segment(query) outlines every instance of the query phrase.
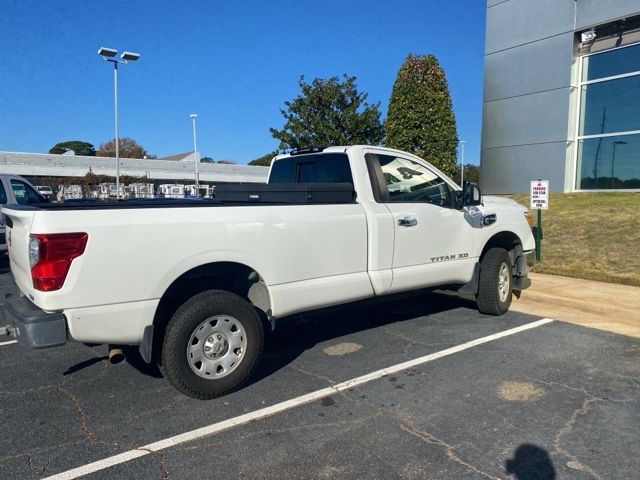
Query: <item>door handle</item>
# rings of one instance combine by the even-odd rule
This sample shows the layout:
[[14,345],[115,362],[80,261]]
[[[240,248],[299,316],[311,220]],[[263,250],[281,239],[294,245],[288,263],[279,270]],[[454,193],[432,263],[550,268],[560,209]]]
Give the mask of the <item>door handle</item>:
[[406,216],[398,219],[398,225],[404,227],[410,227],[417,226],[418,222],[416,217],[412,216]]

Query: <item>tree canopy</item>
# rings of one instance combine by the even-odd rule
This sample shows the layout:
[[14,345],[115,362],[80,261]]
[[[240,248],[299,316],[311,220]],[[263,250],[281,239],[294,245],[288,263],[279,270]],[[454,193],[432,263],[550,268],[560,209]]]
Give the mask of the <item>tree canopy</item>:
[[[480,169],[478,165],[470,164],[464,164],[464,181],[470,181],[468,182],[479,184],[480,182]],[[455,174],[451,177],[456,183],[461,184],[461,172],[460,165],[456,165]]]
[[[119,138],[119,156],[122,158],[135,158],[140,159],[146,156],[149,158],[156,158],[155,156],[148,153],[144,147],[137,143],[134,139],[127,137]],[[115,138],[101,144],[96,154],[97,156],[106,157],[115,157]]]
[[71,149],[76,155],[85,156],[95,156],[96,154],[95,147],[90,143],[84,141],[76,140],[69,140],[71,141],[66,141],[55,144],[49,151],[50,154],[63,154]]
[[248,163],[248,165],[259,166],[270,166],[272,159],[279,153],[276,151],[274,151],[253,160]]
[[355,76],[349,76],[345,74],[342,79],[335,77],[327,79],[316,78],[310,83],[305,82],[303,75],[299,80],[301,94],[291,101],[285,101],[285,109],[280,110],[285,119],[284,126],[281,130],[270,128],[271,136],[280,141],[279,150],[284,151],[289,149],[306,148],[317,146],[366,144],[379,144],[383,136],[383,128],[380,121],[379,103],[372,105],[366,103],[367,94],[358,91]]
[[400,68],[392,90],[385,127],[385,142],[387,146],[411,152],[428,161],[449,175],[455,174],[458,141],[455,117],[452,108],[452,103],[445,74],[434,55],[419,56],[410,54]]

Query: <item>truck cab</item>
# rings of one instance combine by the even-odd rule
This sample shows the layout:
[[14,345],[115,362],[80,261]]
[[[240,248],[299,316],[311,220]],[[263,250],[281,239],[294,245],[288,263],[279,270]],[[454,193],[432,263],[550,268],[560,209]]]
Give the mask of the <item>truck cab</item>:
[[269,183],[282,183],[345,182],[354,184],[358,200],[367,214],[370,240],[368,254],[369,274],[377,295],[410,290],[423,286],[458,285],[460,290],[472,292],[479,279],[479,260],[494,244],[507,248],[513,265],[519,264],[514,280],[516,293],[530,284],[526,276],[527,264],[532,264],[534,244],[526,209],[510,199],[482,196],[477,186],[467,183],[465,191],[442,172],[421,158],[399,150],[370,146],[312,148],[274,157],[270,168]]

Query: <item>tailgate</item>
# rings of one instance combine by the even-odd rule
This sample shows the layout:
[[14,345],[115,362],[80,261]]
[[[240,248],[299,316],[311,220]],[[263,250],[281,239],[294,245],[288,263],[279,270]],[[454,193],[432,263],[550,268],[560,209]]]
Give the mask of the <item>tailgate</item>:
[[31,277],[31,269],[29,259],[28,247],[30,230],[32,221],[35,211],[27,209],[14,209],[9,206],[2,209],[5,218],[6,230],[6,239],[10,261],[11,271],[18,286],[23,293],[33,298],[33,285]]

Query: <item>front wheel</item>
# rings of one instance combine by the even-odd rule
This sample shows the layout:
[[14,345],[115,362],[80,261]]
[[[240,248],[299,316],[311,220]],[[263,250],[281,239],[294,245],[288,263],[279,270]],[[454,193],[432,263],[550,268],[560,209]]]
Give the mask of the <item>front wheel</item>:
[[209,399],[224,395],[240,387],[254,371],[262,352],[264,335],[261,319],[251,304],[236,294],[219,290],[209,290],[196,295],[183,304],[175,313],[168,324],[162,347],[162,363],[165,376],[176,389],[187,396],[200,399]]
[[480,264],[480,272],[479,285],[477,297],[477,303],[478,309],[481,313],[493,315],[501,315],[507,312],[511,304],[513,287],[512,280],[512,265],[508,254],[506,250],[502,248],[492,248],[487,251]]

